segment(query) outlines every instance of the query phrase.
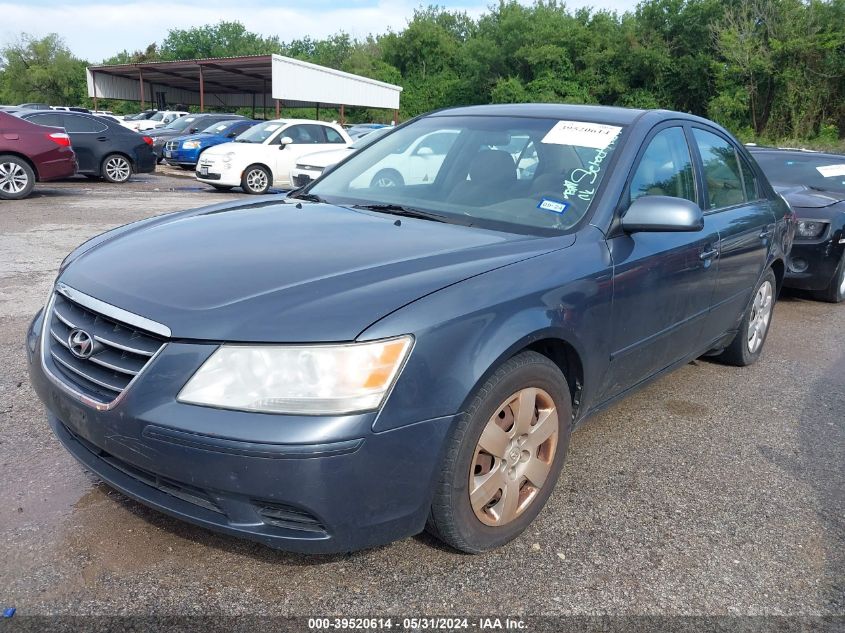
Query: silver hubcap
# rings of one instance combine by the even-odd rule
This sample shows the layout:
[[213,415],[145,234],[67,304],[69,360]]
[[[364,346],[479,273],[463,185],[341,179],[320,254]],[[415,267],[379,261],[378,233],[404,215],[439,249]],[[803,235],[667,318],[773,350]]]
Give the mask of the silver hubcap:
[[266,174],[263,170],[253,170],[248,173],[247,178],[247,184],[250,189],[254,191],[263,191],[268,185],[268,180]]
[[130,165],[126,159],[119,157],[112,157],[107,162],[105,167],[106,173],[110,179],[120,182],[127,180],[129,178],[131,171]]
[[17,163],[8,162],[6,163],[0,163],[0,191],[9,194],[17,194],[23,191],[27,187],[29,180],[28,176],[24,169]]
[[514,394],[503,403],[489,420],[479,439],[469,473],[469,487],[470,503],[477,518],[486,525],[501,526],[514,520],[529,507],[546,481],[555,457],[558,440],[558,417],[554,401],[546,391],[536,388],[525,388]]
[[376,186],[380,188],[388,187],[392,187],[396,186],[396,182],[388,176],[382,176],[376,180]]
[[758,290],[755,296],[752,306],[747,335],[747,344],[749,352],[756,353],[762,344],[770,321],[773,305],[773,289],[770,281],[765,281]]

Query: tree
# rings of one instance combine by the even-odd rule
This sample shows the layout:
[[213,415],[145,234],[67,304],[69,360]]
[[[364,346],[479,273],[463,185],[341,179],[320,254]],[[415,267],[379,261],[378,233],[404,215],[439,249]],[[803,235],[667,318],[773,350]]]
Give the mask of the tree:
[[75,57],[57,34],[51,34],[39,39],[22,33],[18,41],[0,49],[0,102],[15,103],[30,101],[45,102],[52,105],[74,105],[83,103],[87,95],[85,68],[88,63]]

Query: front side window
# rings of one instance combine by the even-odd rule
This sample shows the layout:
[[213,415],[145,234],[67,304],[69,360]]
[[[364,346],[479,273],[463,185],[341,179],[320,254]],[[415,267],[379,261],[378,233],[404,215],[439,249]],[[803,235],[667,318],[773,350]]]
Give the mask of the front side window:
[[328,143],[345,144],[346,142],[340,134],[332,128],[326,127],[324,129],[326,137]]
[[614,124],[526,117],[441,115],[426,117],[396,130],[357,152],[306,191],[339,205],[389,205],[436,214],[444,221],[526,233],[567,231],[575,226],[591,208],[623,128]]
[[696,202],[696,197],[691,158],[683,129],[679,127],[671,127],[658,132],[650,141],[637,166],[630,184],[630,201],[646,195],[655,195],[677,197]]
[[746,201],[738,160],[734,147],[725,139],[717,135],[698,128],[693,128],[693,134],[700,153],[703,166],[703,173],[707,189],[709,202],[708,209],[718,209],[741,204]]

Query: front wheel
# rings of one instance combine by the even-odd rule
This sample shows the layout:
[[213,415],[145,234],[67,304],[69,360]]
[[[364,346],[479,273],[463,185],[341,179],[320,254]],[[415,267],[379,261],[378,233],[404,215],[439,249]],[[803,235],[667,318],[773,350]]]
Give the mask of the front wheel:
[[370,186],[372,188],[396,187],[405,185],[404,180],[401,174],[395,170],[391,169],[383,169],[375,174],[371,181]]
[[752,301],[742,319],[738,332],[729,346],[717,357],[726,363],[737,366],[747,366],[756,362],[761,355],[770,325],[776,297],[777,282],[773,271],[769,268],[755,289]]
[[450,437],[432,505],[427,530],[457,550],[476,553],[502,546],[522,533],[540,512],[554,489],[565,459],[571,431],[571,401],[567,381],[557,366],[544,356],[535,352],[523,352],[504,363],[478,390],[470,406]]
[[840,303],[845,301],[845,254],[844,252],[835,273],[829,285],[825,290],[814,293],[815,298],[832,303]]
[[34,171],[26,161],[14,155],[0,155],[0,199],[11,200],[18,200],[27,197],[34,188],[36,179]]
[[113,183],[121,184],[128,181],[132,174],[132,167],[131,163],[125,156],[117,154],[111,154],[104,159],[101,170],[101,174],[106,181]]
[[243,190],[249,194],[264,194],[269,190],[272,180],[270,173],[265,167],[258,165],[254,165],[247,168],[243,174],[241,184]]

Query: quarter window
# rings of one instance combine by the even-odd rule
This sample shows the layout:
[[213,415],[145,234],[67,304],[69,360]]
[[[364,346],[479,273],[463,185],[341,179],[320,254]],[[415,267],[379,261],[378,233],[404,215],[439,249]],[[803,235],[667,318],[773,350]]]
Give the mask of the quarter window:
[[709,201],[708,209],[718,209],[745,203],[746,197],[743,188],[738,159],[734,148],[728,141],[717,135],[698,128],[693,128],[693,134],[700,152]]
[[324,127],[324,130],[328,143],[332,143],[345,144],[346,142],[342,137],[337,131],[333,129],[328,127]]
[[639,162],[630,184],[630,202],[644,195],[658,195],[682,198],[695,202],[696,198],[690,153],[682,127],[671,127],[658,132],[649,143]]
[[39,114],[27,118],[29,121],[40,125],[58,127],[64,127],[63,123],[60,119],[59,114]]

